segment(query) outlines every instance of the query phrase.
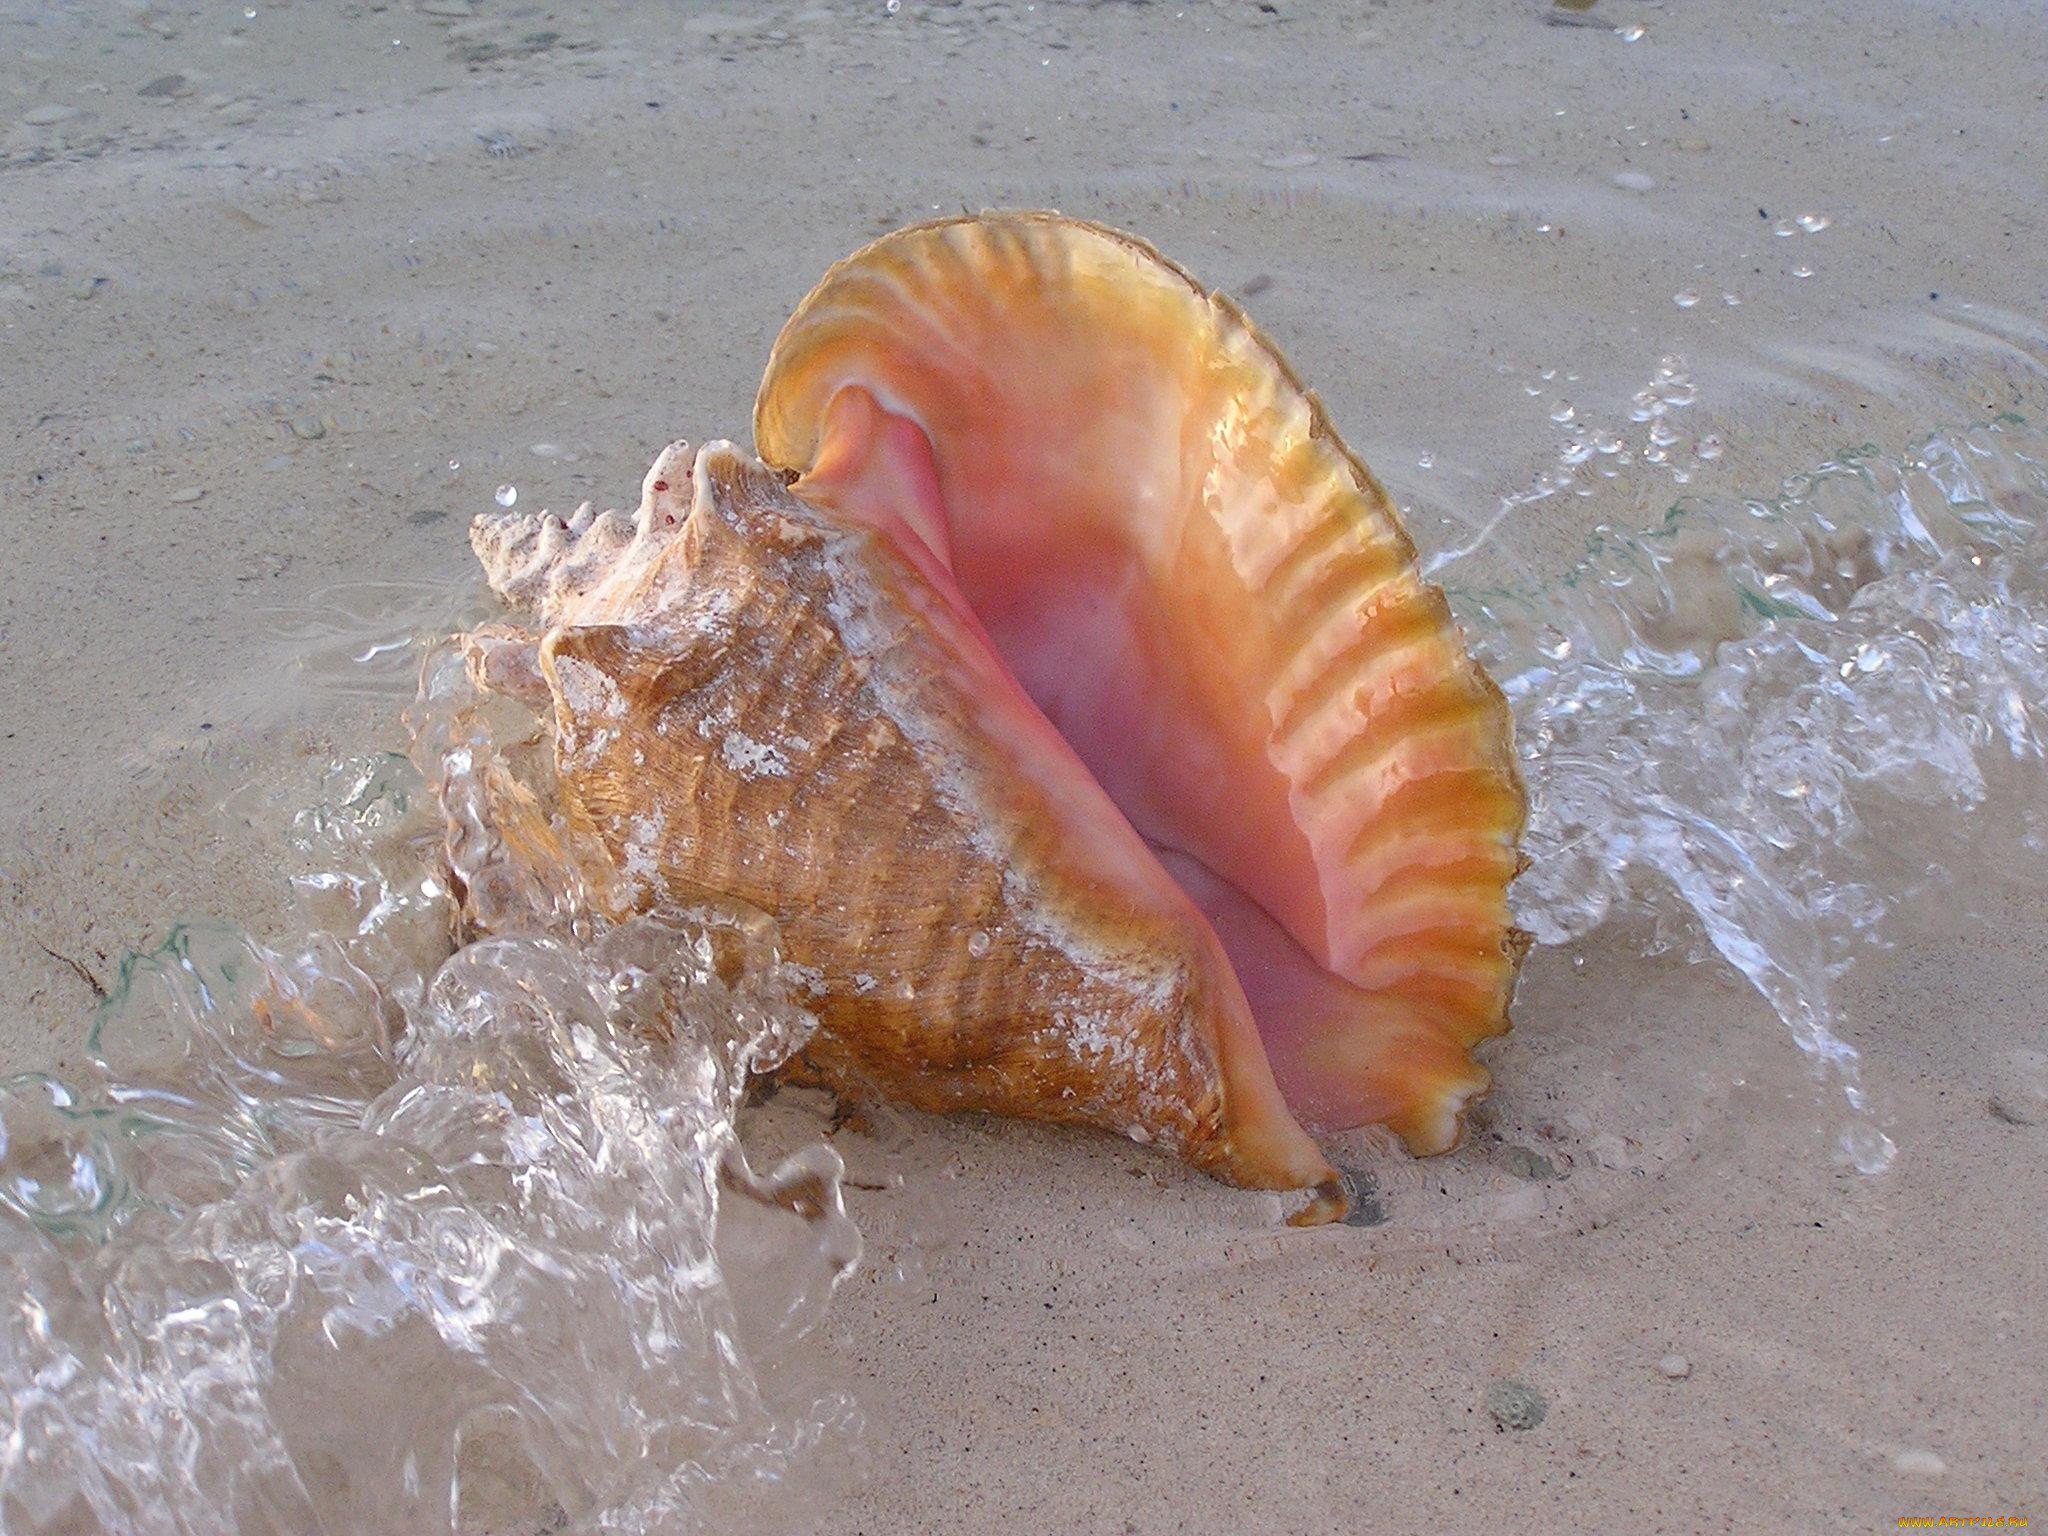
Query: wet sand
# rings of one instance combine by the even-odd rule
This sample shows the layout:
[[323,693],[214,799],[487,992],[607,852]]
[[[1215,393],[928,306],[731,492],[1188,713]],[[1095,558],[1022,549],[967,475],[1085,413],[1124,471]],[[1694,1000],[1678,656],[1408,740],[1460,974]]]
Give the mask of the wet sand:
[[[745,438],[754,381],[782,317],[830,261],[885,227],[966,205],[1051,205],[1134,229],[1253,308],[1437,549],[1458,543],[1558,456],[1558,409],[1612,423],[1671,354],[1693,379],[1691,489],[1757,495],[1855,442],[1896,452],[1927,432],[2009,411],[2048,420],[2039,136],[2048,23],[2024,5],[1792,4],[1743,19],[1621,0],[1582,13],[1534,4],[765,6],[312,5],[7,7],[0,26],[0,468],[14,551],[0,567],[3,1065],[75,1060],[91,976],[186,915],[279,921],[276,819],[334,753],[402,742],[389,692],[348,692],[350,636],[304,638],[339,607],[451,618],[475,587],[464,525],[506,483],[532,505],[628,501],[651,452],[673,436]],[[1955,899],[1913,914],[1844,983],[1851,1033],[1899,1163],[1869,1180],[1829,1158],[1831,1104],[1765,1006],[1719,965],[1646,957],[1631,927],[1533,958],[1491,1100],[1461,1152],[1424,1165],[1364,1143],[1386,1222],[1295,1233],[1276,1209],[1116,1143],[1005,1124],[897,1119],[840,1138],[870,1259],[832,1310],[814,1368],[858,1391],[870,1423],[848,1466],[790,1528],[877,1532],[1426,1529],[1867,1530],[1909,1514],[2048,1514],[2048,1094],[2038,871],[1992,872],[1998,829],[1957,827]],[[1652,522],[1674,494],[1666,475],[1628,475],[1521,510],[1473,570],[1559,570],[1595,522]],[[789,1094],[757,1118],[764,1141],[821,1135],[821,1107]],[[1521,1423],[1500,1382],[1540,1396],[1541,1423]]]

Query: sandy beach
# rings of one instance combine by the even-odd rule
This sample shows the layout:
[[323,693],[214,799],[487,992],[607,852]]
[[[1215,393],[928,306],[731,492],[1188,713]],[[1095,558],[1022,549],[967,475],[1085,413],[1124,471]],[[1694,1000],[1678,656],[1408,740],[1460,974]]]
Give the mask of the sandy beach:
[[[1598,527],[1650,528],[1684,496],[1742,506],[1862,449],[1882,458],[2000,419],[2035,462],[2048,409],[2048,261],[2041,222],[2048,15],[2025,3],[1802,0],[1751,8],[1437,0],[1248,3],[546,4],[499,1],[0,5],[0,469],[11,551],[1,563],[0,1067],[75,1066],[96,984],[182,919],[221,914],[264,934],[288,920],[277,839],[335,756],[403,745],[410,676],[370,654],[381,635],[448,631],[491,611],[465,531],[505,486],[526,506],[631,505],[650,457],[671,438],[747,440],[752,396],[777,328],[830,262],[897,224],[978,207],[1053,207],[1136,231],[1256,314],[1398,501],[1424,554],[1472,545],[1453,587],[1560,580]],[[1669,916],[1624,911],[1581,939],[1535,950],[1465,1146],[1424,1162],[1367,1133],[1338,1150],[1376,1191],[1358,1225],[1290,1230],[1276,1198],[1226,1188],[1128,1143],[1007,1122],[891,1114],[835,1135],[866,1255],[788,1372],[851,1391],[863,1424],[782,1495],[733,1488],[728,1528],[834,1532],[1880,1531],[1914,1515],[2048,1516],[2048,902],[2039,762],[2006,764],[1980,809],[1901,818],[1900,845],[1943,874],[1850,954],[1833,1001],[1894,1163],[1867,1176],[1835,1153],[1844,1110],[1761,996]],[[1643,435],[1630,403],[1659,381],[1683,380],[1675,442],[1523,503],[1580,432]],[[830,1132],[823,1096],[788,1091],[742,1121],[750,1144],[790,1147]]]

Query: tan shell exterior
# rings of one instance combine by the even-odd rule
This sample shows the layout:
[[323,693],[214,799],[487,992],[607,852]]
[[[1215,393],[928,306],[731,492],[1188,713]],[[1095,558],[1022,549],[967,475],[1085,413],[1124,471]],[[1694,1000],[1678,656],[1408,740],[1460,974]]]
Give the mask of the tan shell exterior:
[[997,661],[885,537],[837,525],[789,493],[781,478],[728,445],[712,444],[693,457],[674,449],[655,466],[638,520],[482,519],[474,537],[500,591],[541,608],[540,669],[552,696],[558,781],[572,818],[596,828],[635,905],[683,904],[709,892],[753,903],[779,921],[787,957],[815,975],[822,1029],[805,1055],[810,1071],[854,1095],[881,1094],[930,1111],[974,1109],[1105,1129],[1166,1148],[1222,1178],[1253,1187],[1315,1190],[1309,1220],[1342,1212],[1335,1172],[1281,1103],[1226,958],[1185,898],[1130,877],[1146,851],[1108,804],[1076,807],[1067,796],[1077,769],[1055,737],[1017,731],[987,704],[1006,684]]

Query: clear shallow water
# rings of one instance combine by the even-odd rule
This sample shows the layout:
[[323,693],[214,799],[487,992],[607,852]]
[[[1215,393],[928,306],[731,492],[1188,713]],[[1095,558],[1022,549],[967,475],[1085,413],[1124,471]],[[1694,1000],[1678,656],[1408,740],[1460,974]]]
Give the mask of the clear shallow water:
[[[790,1378],[797,1341],[859,1251],[839,1201],[837,1155],[816,1146],[757,1176],[741,1157],[735,1125],[748,1069],[779,1061],[810,1028],[757,915],[710,911],[604,929],[515,785],[546,781],[528,724],[503,706],[477,708],[436,634],[471,615],[468,594],[377,586],[339,592],[283,641],[308,688],[402,701],[424,670],[412,759],[377,754],[336,763],[287,836],[300,917],[291,942],[267,947],[231,927],[191,924],[127,963],[92,1024],[91,1071],[13,1078],[0,1099],[0,1246],[18,1303],[0,1330],[0,1367],[17,1429],[0,1447],[0,1511],[9,1530],[301,1531],[691,1528],[711,1500],[784,1485],[857,1421],[849,1400]],[[1990,808],[2015,872],[2041,867],[2039,777],[2048,693],[2048,441],[2014,417],[1931,435],[1903,451],[1851,450],[1752,499],[1686,499],[1682,465],[1715,447],[1672,426],[1691,391],[1674,359],[1611,433],[1572,426],[1556,469],[1435,570],[1516,706],[1534,808],[1517,911],[1542,945],[1564,949],[1623,916],[1658,950],[1718,955],[1768,1002],[1831,1092],[1834,1155],[1876,1177],[1897,1153],[1844,1035],[1839,979],[1895,906],[1940,885],[1958,814]],[[1670,475],[1677,500],[1655,528],[1598,531],[1570,569],[1479,585],[1459,578],[1513,545],[1516,510],[1622,469]],[[1699,1084],[1671,1084],[1665,1100],[1616,1101],[1554,1129],[1541,1154],[1589,1173],[1655,1158],[1704,1113]],[[1554,1034],[1526,1013],[1514,1046],[1536,1087],[1614,1049],[1593,1020]],[[443,840],[489,929],[510,935],[454,948]],[[1401,1216],[1422,1225],[1446,1213],[1418,1199]],[[1508,1106],[1539,1097],[1506,1080]]]

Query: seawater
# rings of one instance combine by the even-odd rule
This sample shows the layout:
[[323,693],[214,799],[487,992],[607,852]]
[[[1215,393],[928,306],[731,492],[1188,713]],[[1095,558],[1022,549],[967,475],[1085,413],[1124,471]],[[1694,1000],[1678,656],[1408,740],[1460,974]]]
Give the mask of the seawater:
[[[0,1090],[0,1259],[8,1268],[0,1373],[11,1409],[0,1451],[0,1524],[10,1531],[207,1533],[688,1530],[791,1483],[859,1424],[848,1396],[785,1368],[859,1254],[831,1149],[815,1145],[757,1172],[737,1131],[748,1078],[796,1050],[814,1025],[763,915],[718,907],[606,926],[546,843],[517,787],[546,772],[532,724],[468,694],[458,658],[417,620],[456,605],[447,595],[382,586],[336,594],[292,633],[299,668],[319,688],[393,698],[417,676],[412,755],[370,754],[334,762],[286,837],[299,917],[286,942],[197,922],[127,960],[90,1024],[90,1068],[13,1077]],[[1655,527],[1598,530],[1570,568],[1481,583],[1465,574],[1512,539],[1517,508],[1571,489],[1623,453],[1674,454],[1668,412],[1691,398],[1675,363],[1641,402],[1642,442],[1574,429],[1556,473],[1507,503],[1487,532],[1432,565],[1515,707],[1533,810],[1516,912],[1542,946],[1568,946],[1619,917],[1653,920],[1650,943],[1725,962],[1770,1004],[1835,1100],[1834,1156],[1875,1179],[1900,1155],[1845,1035],[1839,981],[1896,907],[1939,884],[1958,815],[1997,814],[2015,871],[2044,867],[2039,765],[2048,731],[2048,438],[2016,416],[1981,421],[1887,450],[1860,445],[1749,499],[1678,496]],[[456,881],[493,936],[475,940],[459,925]],[[1524,1018],[1520,1049],[1542,1055],[1543,1019]]]

